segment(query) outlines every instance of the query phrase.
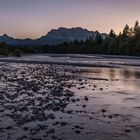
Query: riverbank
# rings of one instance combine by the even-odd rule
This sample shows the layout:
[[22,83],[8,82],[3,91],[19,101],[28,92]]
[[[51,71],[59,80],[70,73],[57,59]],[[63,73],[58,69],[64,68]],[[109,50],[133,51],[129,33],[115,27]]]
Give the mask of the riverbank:
[[75,66],[92,67],[117,67],[115,68],[126,66],[132,66],[139,67],[140,65],[140,57],[125,56],[121,56],[103,55],[88,55],[70,54],[32,54],[28,55],[24,55],[20,57],[10,57],[0,58],[0,62],[6,62],[13,63],[11,62],[22,63],[26,63],[43,64],[49,64],[66,65]]
[[0,64],[0,74],[1,78],[0,83],[0,135],[1,140],[41,140],[73,140],[83,140],[87,139],[91,140],[95,139],[106,140],[133,140],[131,139],[139,140],[140,135],[140,115],[139,111],[140,105],[140,93],[139,95],[140,87],[139,85],[140,81],[140,71],[133,69],[114,68],[78,67],[42,64],[10,63],[4,62]]

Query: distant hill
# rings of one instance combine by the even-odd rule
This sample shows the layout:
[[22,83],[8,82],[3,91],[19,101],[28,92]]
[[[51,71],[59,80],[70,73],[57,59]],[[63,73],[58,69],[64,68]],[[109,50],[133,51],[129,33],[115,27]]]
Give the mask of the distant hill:
[[[39,38],[34,40],[30,39],[16,39],[5,34],[1,36],[0,37],[0,42],[5,42],[9,45],[24,45],[22,46],[27,45],[43,45],[47,44],[50,45],[59,44],[65,42],[74,42],[75,40],[80,41],[84,41],[92,37],[94,40],[96,36],[96,35],[98,32],[89,31],[86,29],[82,29],[81,27],[73,28],[62,28],[62,27],[58,29],[54,29],[49,32],[48,33],[48,34]],[[103,38],[107,37],[107,34],[101,34]]]
[[22,46],[27,45],[31,45],[35,43],[35,40],[29,39],[16,39],[5,34],[1,36],[0,37],[0,42],[4,42],[8,45],[24,45]]

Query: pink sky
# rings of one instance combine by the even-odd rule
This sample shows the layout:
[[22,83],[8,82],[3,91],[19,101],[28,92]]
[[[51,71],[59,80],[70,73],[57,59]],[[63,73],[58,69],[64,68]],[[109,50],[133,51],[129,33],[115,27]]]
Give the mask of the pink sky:
[[65,27],[81,27],[85,28],[89,30],[104,32],[108,33],[112,27],[117,33],[121,31],[126,23],[132,26],[136,20],[140,20],[140,0],[0,0],[0,35],[5,33],[11,36],[18,38],[37,38],[43,35],[47,34],[47,32],[54,28]]

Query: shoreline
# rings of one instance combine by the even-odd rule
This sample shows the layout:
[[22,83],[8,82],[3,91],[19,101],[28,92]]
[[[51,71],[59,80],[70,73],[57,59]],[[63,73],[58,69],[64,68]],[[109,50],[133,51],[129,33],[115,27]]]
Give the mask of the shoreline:
[[88,67],[98,67],[115,68],[122,68],[127,66],[130,67],[140,67],[140,57],[126,56],[101,55],[93,55],[71,54],[31,54],[29,55],[25,54],[20,57],[0,57],[0,62],[15,63],[20,63],[37,64],[43,64],[66,65],[71,66]]
[[101,64],[90,64],[78,63],[64,62],[55,62],[51,61],[53,62],[49,61],[41,61],[27,60],[14,60],[2,59],[4,60],[0,60],[0,62],[15,63],[20,63],[35,64],[48,64],[66,66],[72,66],[87,67],[99,67],[114,68],[121,68],[117,66],[113,66]]

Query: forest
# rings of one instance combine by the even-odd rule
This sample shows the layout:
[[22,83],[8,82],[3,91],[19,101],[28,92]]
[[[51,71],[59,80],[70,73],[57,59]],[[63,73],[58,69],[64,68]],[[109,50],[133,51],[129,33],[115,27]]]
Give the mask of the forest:
[[65,42],[61,44],[55,45],[47,45],[47,44],[44,46],[10,46],[3,42],[0,43],[0,55],[2,55],[9,56],[7,55],[21,56],[21,54],[26,53],[54,53],[77,54],[99,54],[118,55],[125,55],[136,56],[140,56],[140,26],[138,21],[136,21],[133,28],[128,26],[130,25],[126,24],[122,32],[119,33],[119,35],[116,35],[116,34],[112,28],[111,30],[107,37],[103,39],[100,33],[98,31],[95,38],[91,37],[85,41],[79,41],[75,40],[74,42]]

